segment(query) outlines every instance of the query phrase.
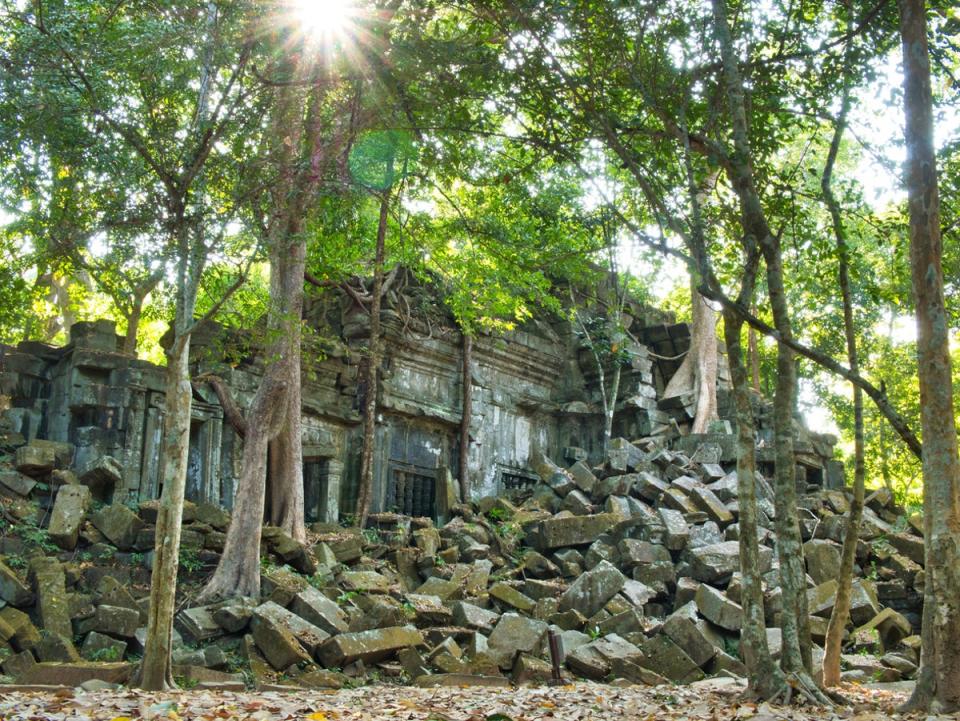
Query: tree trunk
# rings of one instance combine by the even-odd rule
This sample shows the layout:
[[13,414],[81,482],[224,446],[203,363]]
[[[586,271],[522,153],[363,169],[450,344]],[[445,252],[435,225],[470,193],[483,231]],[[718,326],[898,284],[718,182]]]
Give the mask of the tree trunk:
[[390,191],[385,190],[381,199],[376,245],[370,317],[370,333],[363,421],[363,440],[361,460],[360,486],[355,517],[357,525],[362,528],[365,524],[372,501],[378,381],[378,371],[381,360],[381,326],[380,319],[381,293],[384,273],[385,245],[390,197]]
[[[840,659],[843,634],[848,621],[854,568],[864,501],[865,470],[864,451],[864,411],[862,390],[852,384],[854,415],[854,457],[855,461],[853,498],[848,515],[842,551],[837,593],[827,630],[822,678],[824,687],[837,686],[840,682]],[[853,313],[853,305],[849,274],[850,249],[847,243],[839,205],[831,189],[832,173],[839,150],[850,106],[849,86],[845,86],[841,107],[821,181],[824,199],[830,213],[838,255],[838,272],[844,315],[844,328],[849,368],[855,373],[859,373],[859,362]],[[845,65],[849,62],[845,56]]]
[[166,375],[163,458],[163,485],[155,532],[155,545],[145,650],[140,673],[140,687],[150,692],[174,687],[171,664],[172,636],[182,519],[188,460],[192,391],[189,375],[190,335],[177,335],[170,350]]
[[460,427],[460,442],[459,475],[461,502],[469,504],[470,496],[469,461],[470,437],[470,427],[472,420],[472,362],[473,340],[472,333],[462,331],[462,413]]
[[716,314],[696,289],[696,282],[691,279],[691,299],[693,315],[691,326],[690,347],[680,366],[668,384],[664,392],[664,398],[691,394],[695,400],[695,411],[693,415],[692,433],[705,433],[711,422],[718,419],[717,401],[718,347],[716,328]]
[[900,29],[903,43],[905,130],[907,153],[906,171],[910,222],[911,264],[917,319],[918,371],[923,442],[923,474],[925,553],[925,597],[921,675],[909,705],[943,714],[960,709],[960,525],[960,465],[952,390],[952,373],[949,346],[949,321],[944,304],[939,202],[935,153],[925,5],[921,0],[900,0]]
[[740,639],[740,647],[747,669],[750,690],[761,698],[772,698],[778,695],[786,686],[784,676],[772,659],[767,642],[762,587],[758,534],[759,530],[756,491],[755,426],[741,346],[742,321],[732,310],[723,313],[724,332],[730,369],[737,428],[737,472],[738,484],[740,565],[742,578],[741,603],[743,610],[743,622]]
[[748,353],[750,362],[751,376],[751,385],[754,391],[761,394],[760,362],[757,331],[751,327],[748,330]]
[[138,339],[137,337],[143,309],[146,298],[159,284],[163,277],[162,272],[156,272],[146,279],[142,283],[132,290],[130,310],[126,317],[127,324],[122,351],[125,355],[137,356]]
[[[808,686],[813,686],[809,673],[812,667],[812,652],[806,594],[806,578],[798,516],[793,445],[793,413],[796,382],[793,350],[781,342],[778,346],[777,379],[774,407],[775,457],[775,498],[778,560],[779,558],[783,610],[780,617],[783,636],[782,667]],[[727,18],[725,0],[713,0],[716,34],[720,45],[734,139],[734,152],[731,156],[730,177],[740,202],[742,227],[745,233],[756,239],[766,263],[768,291],[776,327],[783,339],[792,339],[792,331],[783,280],[780,240],[770,231],[754,181],[747,129],[744,94]]]

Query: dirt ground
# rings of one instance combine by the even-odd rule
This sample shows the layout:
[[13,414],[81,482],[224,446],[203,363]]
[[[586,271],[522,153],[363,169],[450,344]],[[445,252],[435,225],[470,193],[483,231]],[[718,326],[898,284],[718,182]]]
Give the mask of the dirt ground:
[[418,688],[383,684],[330,692],[299,690],[237,693],[220,691],[195,690],[149,695],[132,690],[84,692],[64,689],[56,692],[0,691],[0,721],[40,720],[61,721],[188,721],[375,721],[383,718],[421,721],[603,721],[625,719],[641,721],[668,721],[672,719],[702,719],[706,721],[727,721],[749,719],[756,721],[843,719],[855,721],[884,721],[912,718],[896,714],[895,707],[908,697],[905,689],[896,686],[884,687],[844,686],[842,692],[851,703],[831,709],[809,706],[780,707],[743,701],[741,684],[727,679],[713,679],[681,687],[618,686],[579,682],[564,686],[509,689],[465,687],[443,688]]

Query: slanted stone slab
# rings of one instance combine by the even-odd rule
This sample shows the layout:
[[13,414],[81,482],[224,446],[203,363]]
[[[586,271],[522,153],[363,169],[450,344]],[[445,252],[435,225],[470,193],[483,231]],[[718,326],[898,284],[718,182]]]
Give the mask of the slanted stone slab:
[[585,545],[593,542],[598,536],[614,527],[622,519],[619,515],[607,513],[574,517],[556,517],[540,521],[532,538],[533,544],[540,551],[568,546]]
[[688,492],[690,498],[698,509],[706,513],[708,517],[722,527],[733,522],[734,518],[732,513],[728,510],[724,504],[710,489],[698,484],[692,487]]
[[517,653],[530,653],[538,656],[544,647],[548,627],[545,622],[521,616],[514,613],[507,613],[502,616],[488,639],[488,652],[501,669],[507,670],[511,668]]
[[19,681],[27,672],[33,666],[37,663],[36,659],[31,651],[23,651],[13,654],[4,659],[0,665],[3,671],[4,675],[9,676]]
[[518,590],[511,586],[500,581],[489,588],[489,596],[506,605],[525,613],[531,613],[536,605],[535,601]]
[[841,554],[839,545],[831,541],[823,539],[816,539],[806,542],[803,546],[803,550],[807,571],[817,585],[838,577],[840,568]]
[[255,614],[251,620],[250,630],[257,647],[273,668],[278,671],[284,670],[293,665],[310,661],[310,656],[291,631],[284,625],[276,622],[268,615],[259,615]]
[[640,647],[645,659],[640,664],[675,683],[689,683],[704,678],[704,674],[696,663],[676,644],[667,635],[661,634],[645,641]]
[[0,473],[0,492],[6,491],[5,495],[13,497],[19,497],[24,498],[28,497],[38,483],[33,478],[18,471],[8,470],[2,470]]
[[124,684],[129,681],[134,667],[132,663],[122,662],[110,662],[104,663],[94,662],[56,663],[43,662],[35,664],[25,671],[18,681],[25,684],[45,685],[75,687],[92,680],[96,680],[114,684]]
[[85,638],[81,651],[84,658],[90,661],[122,661],[127,648],[127,642],[116,639],[93,630]]
[[401,648],[420,646],[425,642],[420,631],[411,626],[376,629],[362,632],[341,634],[330,638],[322,645],[317,654],[318,660],[327,667],[342,667],[360,659],[366,663],[386,659]]
[[65,550],[72,550],[76,547],[79,531],[91,502],[91,493],[88,487],[80,485],[68,485],[59,487],[51,514],[48,532],[52,541]]
[[698,609],[703,616],[713,623],[722,628],[733,631],[739,631],[743,622],[743,610],[740,605],[730,600],[720,591],[707,584],[701,584],[696,591],[695,601]]
[[[710,584],[725,581],[735,572],[740,570],[739,555],[739,543],[735,541],[725,541],[725,542],[689,549],[687,553],[690,562],[691,574],[696,580]],[[769,570],[772,557],[772,550],[761,545],[760,550],[761,573]]]
[[71,638],[45,632],[41,632],[41,638],[34,651],[40,661],[45,662],[75,662],[81,660]]
[[78,474],[79,479],[82,484],[89,487],[94,497],[102,499],[108,497],[113,490],[122,486],[123,476],[123,466],[118,460],[111,456],[105,455],[91,461],[84,466]]
[[32,443],[16,449],[14,464],[18,472],[33,477],[43,476],[51,472],[56,466],[56,457],[54,447],[38,445]]
[[34,601],[34,594],[27,584],[20,578],[16,572],[0,561],[0,599],[13,606],[20,607],[32,605]]
[[601,561],[596,567],[580,576],[576,580],[560,598],[560,610],[576,609],[586,616],[591,617],[602,609],[606,603],[618,593],[624,586],[626,579],[618,569],[607,561]]
[[388,593],[390,586],[390,580],[378,573],[371,571],[348,571],[342,573],[338,579],[343,588],[349,591],[359,591],[369,593]]
[[638,565],[646,565],[661,562],[673,562],[670,553],[664,546],[640,540],[627,538],[621,541],[618,545],[617,549],[620,555],[622,565],[626,571]]
[[214,616],[214,612],[217,608],[216,604],[185,609],[177,615],[177,624],[186,637],[195,643],[214,639],[224,635],[224,630],[217,622]]
[[143,527],[143,522],[136,513],[126,506],[116,503],[105,507],[92,514],[90,519],[96,529],[102,533],[113,545],[122,550],[128,550],[134,547],[139,532]]
[[348,628],[348,620],[346,615],[339,605],[317,589],[311,586],[307,586],[295,595],[290,606],[291,611],[320,629],[331,635],[346,632]]
[[9,644],[16,651],[28,651],[36,647],[40,640],[40,633],[27,614],[11,606],[0,609],[0,638]]
[[648,586],[638,581],[631,579],[626,579],[620,593],[628,602],[639,609],[642,609],[647,602],[656,596],[656,592]]
[[688,544],[690,537],[690,529],[682,513],[674,509],[663,506],[658,509],[658,513],[664,527],[664,539],[666,547],[671,550],[683,550]]
[[698,617],[696,603],[690,602],[679,608],[667,618],[661,630],[688,655],[696,665],[703,667],[716,656],[718,649],[705,625]]
[[312,656],[320,647],[331,635],[322,630],[305,619],[271,601],[267,601],[254,609],[251,625],[255,624],[258,619],[284,628],[290,632]]
[[103,605],[97,606],[95,615],[91,618],[78,622],[78,630],[82,632],[87,631],[95,631],[126,639],[134,639],[139,625],[139,613],[132,609],[101,604]]
[[296,573],[290,568],[286,566],[271,568],[261,573],[261,597],[271,600],[284,607],[290,605],[295,595],[309,586],[308,580],[301,575]]
[[466,602],[454,602],[452,609],[454,622],[459,626],[490,633],[493,629],[500,617],[497,613]]
[[67,598],[63,566],[55,558],[45,557],[37,557],[30,561],[30,573],[36,595],[39,614],[43,628],[47,632],[70,639],[73,635],[70,611]]
[[583,462],[576,462],[569,469],[570,476],[580,491],[588,495],[592,493],[598,481],[590,468]]

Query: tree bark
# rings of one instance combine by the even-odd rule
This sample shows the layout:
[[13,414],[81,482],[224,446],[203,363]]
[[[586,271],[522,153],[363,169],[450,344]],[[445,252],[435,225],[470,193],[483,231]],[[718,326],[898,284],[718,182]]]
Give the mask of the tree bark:
[[[370,316],[370,333],[363,421],[363,442],[361,456],[361,466],[360,483],[355,517],[357,525],[361,528],[365,525],[372,501],[378,382],[381,359],[381,325],[380,318],[381,296],[384,274],[385,246],[390,198],[390,189],[384,191],[381,200],[376,245],[374,268],[374,280],[372,292]],[[392,174],[392,165],[388,174]]]
[[900,29],[903,47],[905,130],[907,153],[906,171],[910,224],[912,284],[916,303],[918,367],[923,444],[923,477],[925,556],[925,596],[921,674],[908,706],[945,714],[960,709],[960,525],[960,463],[954,412],[948,318],[944,301],[939,202],[933,127],[932,100],[925,6],[922,0],[900,0]]
[[145,651],[140,672],[140,687],[149,691],[163,690],[174,686],[171,663],[172,636],[182,519],[188,459],[192,394],[189,373],[190,335],[181,335],[176,337],[169,353],[166,380],[163,457],[163,486],[155,533],[155,544]]
[[[783,635],[782,668],[811,688],[812,650],[806,594],[806,577],[798,515],[793,444],[793,415],[796,371],[793,352],[784,342],[778,345],[777,378],[774,407],[775,459],[775,498],[778,559],[780,563],[782,601],[781,626]],[[740,202],[742,230],[756,240],[766,263],[768,291],[777,330],[781,339],[792,340],[792,330],[783,279],[782,257],[779,239],[770,231],[754,181],[747,129],[744,94],[727,18],[725,0],[713,0],[716,34],[720,46],[734,140],[734,151],[730,157],[729,175]]]
[[761,394],[760,363],[757,331],[751,327],[748,330],[748,354],[750,362],[751,378],[751,385],[754,391]]
[[133,289],[129,313],[126,318],[127,323],[122,352],[127,355],[136,356],[138,344],[138,334],[143,308],[146,298],[159,284],[163,277],[162,272],[157,271]]
[[711,422],[718,419],[717,399],[718,347],[716,328],[717,316],[696,288],[696,282],[691,283],[691,301],[693,313],[690,348],[680,366],[668,384],[663,394],[665,398],[691,394],[695,399],[695,411],[693,415],[692,433],[705,433]]
[[743,622],[740,638],[740,648],[748,674],[749,690],[761,698],[775,698],[786,686],[785,677],[773,660],[767,643],[762,586],[758,534],[759,529],[756,492],[755,425],[747,382],[747,375],[742,356],[741,341],[743,320],[730,310],[724,312],[724,333],[730,369],[737,428],[737,474],[738,484],[740,565],[742,578],[741,603],[743,610]]
[[460,430],[459,482],[460,486],[461,502],[468,503],[470,499],[469,459],[470,439],[470,426],[472,422],[472,362],[473,340],[472,333],[462,330],[462,410]]
[[[862,390],[852,384],[854,416],[854,493],[848,515],[842,551],[836,598],[829,621],[825,644],[822,679],[824,687],[837,686],[840,682],[840,660],[843,635],[849,618],[854,566],[864,502],[865,470],[864,447],[864,412]],[[840,209],[831,187],[832,173],[839,150],[850,106],[849,86],[845,83],[840,111],[821,181],[824,200],[830,213],[838,257],[838,277],[842,300],[848,365],[853,373],[859,373],[859,362],[853,313],[853,304],[849,272],[850,249],[847,240]],[[849,50],[844,62],[848,65]]]

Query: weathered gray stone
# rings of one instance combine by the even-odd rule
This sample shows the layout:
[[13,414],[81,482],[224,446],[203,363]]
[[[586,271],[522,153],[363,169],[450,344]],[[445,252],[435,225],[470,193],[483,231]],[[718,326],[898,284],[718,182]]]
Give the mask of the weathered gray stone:
[[[703,583],[714,583],[727,580],[732,573],[739,570],[739,543],[735,541],[727,541],[720,543],[688,550],[692,576]],[[768,548],[760,546],[761,573],[769,570],[773,552]]]
[[[303,618],[271,601],[267,601],[254,609],[251,621],[251,631],[256,639],[258,634],[254,627],[267,625],[288,631],[305,648],[310,655],[315,654],[320,647],[331,635]],[[258,639],[258,645],[266,655],[266,650],[261,646]]]
[[98,680],[113,684],[124,684],[128,682],[133,671],[133,664],[126,662],[116,662],[106,663],[81,661],[73,663],[39,663],[35,664],[25,671],[18,679],[19,683],[31,685],[42,685],[75,687],[91,680]]
[[603,513],[576,517],[557,517],[540,521],[532,536],[532,545],[541,551],[568,546],[582,545],[593,542],[598,536],[611,529],[622,519],[616,514]]
[[588,515],[594,512],[594,507],[589,498],[579,489],[575,489],[566,495],[561,505],[561,509],[568,510],[575,515],[580,516]]
[[84,658],[90,661],[119,661],[123,659],[127,646],[127,642],[115,639],[107,635],[92,630],[85,638],[81,651]]
[[0,665],[3,671],[4,675],[9,676],[19,681],[27,673],[30,668],[36,664],[36,660],[32,652],[28,651],[22,651],[13,654],[4,659]]
[[282,671],[293,665],[310,660],[310,656],[287,625],[275,621],[271,614],[255,614],[251,620],[250,627],[253,638],[260,651],[275,670]]
[[214,613],[217,609],[216,604],[185,609],[176,616],[177,624],[185,636],[194,643],[210,640],[224,635],[224,629],[215,621]]
[[51,514],[48,532],[51,540],[65,550],[73,550],[76,546],[80,528],[84,520],[91,501],[91,493],[88,487],[80,485],[68,485],[59,487]]
[[95,615],[78,623],[78,631],[96,631],[110,635],[129,639],[134,638],[139,625],[139,613],[132,609],[105,605],[101,605],[96,608]]
[[654,590],[642,583],[633,579],[626,579],[620,593],[629,603],[638,608],[642,609],[644,605],[656,595]]
[[27,614],[10,606],[0,609],[0,638],[5,637],[5,641],[10,644],[15,651],[27,651],[36,647],[40,640],[40,633]]
[[488,640],[488,652],[501,668],[506,670],[511,668],[517,653],[529,653],[539,656],[544,646],[548,627],[545,622],[524,617],[514,613],[506,613],[501,617]]
[[805,543],[803,548],[807,571],[817,585],[838,577],[840,566],[840,549],[833,541],[816,539]]
[[73,644],[71,637],[67,637],[43,631],[40,640],[33,651],[41,662],[74,662],[80,660],[80,656]]
[[361,659],[366,663],[384,659],[403,648],[423,645],[424,640],[421,632],[411,626],[378,629],[355,633],[346,633],[331,637],[320,648],[317,655],[319,661],[328,667],[340,667]]
[[466,602],[455,602],[452,607],[453,617],[454,622],[458,625],[464,627],[486,632],[492,631],[500,617],[499,614]]
[[595,568],[581,575],[560,598],[560,610],[576,609],[588,617],[592,616],[602,609],[605,604],[623,588],[626,578],[616,567],[605,561],[601,561]]
[[301,575],[296,573],[290,568],[286,566],[267,569],[261,572],[261,596],[285,607],[289,605],[297,594],[309,586],[308,580]]
[[118,460],[108,455],[104,455],[89,462],[78,472],[78,478],[82,484],[89,487],[94,497],[101,498],[107,497],[113,489],[122,486],[123,474],[123,466]]
[[696,603],[690,602],[679,608],[667,618],[662,627],[663,632],[687,654],[696,665],[703,667],[715,656],[718,650],[702,623],[697,615]]
[[0,492],[6,491],[5,495],[15,497],[27,498],[37,485],[37,481],[21,472],[12,470],[0,470]]
[[645,657],[641,665],[676,683],[689,683],[703,678],[704,674],[696,663],[676,644],[666,635],[660,634],[646,641],[639,647]]
[[572,465],[568,471],[573,481],[579,489],[579,490],[588,495],[592,493],[598,481],[590,468],[583,462],[577,462]]
[[701,485],[697,484],[690,489],[688,494],[696,507],[707,514],[711,520],[722,526],[733,522],[734,518],[732,513],[728,510],[722,501],[709,489]]
[[50,633],[59,635],[69,639],[73,637],[73,631],[65,583],[65,574],[62,566],[56,559],[48,557],[36,557],[30,561],[30,574],[37,599],[38,611],[44,630]]
[[616,634],[612,634],[581,646],[572,651],[567,658],[567,664],[573,671],[586,677],[598,680],[603,679],[611,673],[612,665],[618,661],[625,661],[637,664],[643,660],[643,654],[639,648]]
[[290,606],[291,611],[327,633],[331,635],[348,631],[348,621],[345,613],[338,605],[324,594],[312,586],[307,586],[295,595]]
[[700,612],[704,617],[722,628],[733,631],[739,631],[743,621],[743,610],[741,606],[728,599],[722,592],[705,583],[697,589],[695,601]]
[[687,546],[690,536],[690,529],[683,515],[680,511],[665,507],[659,507],[658,512],[665,529],[664,538],[667,548],[671,550],[682,550]]
[[56,458],[54,448],[49,446],[37,445],[32,443],[16,449],[14,462],[17,472],[38,478],[50,472],[56,467]]
[[254,605],[250,603],[240,602],[231,602],[214,609],[211,614],[213,619],[222,629],[228,633],[238,633],[245,630],[248,627],[253,614]]
[[653,564],[659,562],[673,562],[670,553],[664,546],[634,539],[624,539],[618,544],[618,548],[623,566],[627,570],[639,565]]
[[21,579],[14,570],[10,568],[4,563],[0,562],[0,599],[13,606],[20,607],[32,605],[34,601],[34,595],[31,589]]
[[390,585],[390,580],[378,573],[371,571],[346,571],[341,574],[338,579],[342,587],[349,591],[360,591],[368,593],[385,593],[389,591]]
[[129,508],[123,504],[115,503],[91,514],[91,521],[95,528],[103,534],[113,545],[122,550],[128,550],[134,547],[139,531],[143,528],[143,521]]
[[499,582],[490,587],[488,592],[491,597],[504,604],[525,613],[532,612],[536,604],[534,600],[522,593],[520,591],[504,582]]

